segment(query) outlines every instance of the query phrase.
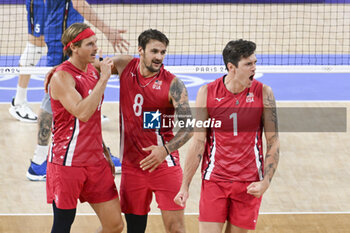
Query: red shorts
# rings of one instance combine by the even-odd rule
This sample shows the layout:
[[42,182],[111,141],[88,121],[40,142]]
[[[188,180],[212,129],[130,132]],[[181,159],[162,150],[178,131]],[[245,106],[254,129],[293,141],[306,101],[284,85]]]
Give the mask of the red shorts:
[[76,167],[59,165],[48,162],[47,167],[46,189],[47,193],[47,202],[51,204],[54,200],[57,207],[61,209],[72,209],[76,208],[78,198],[82,204],[85,200],[90,203],[99,203],[108,201],[118,197],[118,193],[111,170],[109,163],[104,158],[94,166]]
[[233,225],[241,228],[254,230],[256,226],[261,201],[261,197],[257,198],[247,193],[247,186],[252,182],[218,182],[203,180],[202,182],[200,203],[199,210],[199,221],[206,222],[219,222],[223,223],[227,220]]
[[154,192],[158,208],[162,210],[182,210],[184,208],[176,204],[173,200],[181,187],[182,177],[182,170],[180,166],[162,168],[158,168],[154,171],[150,173],[147,171],[143,171],[139,168],[124,166],[123,164],[122,171],[120,189],[120,198],[121,208],[123,213],[141,215],[146,215],[150,210],[150,206],[152,199],[152,193]]

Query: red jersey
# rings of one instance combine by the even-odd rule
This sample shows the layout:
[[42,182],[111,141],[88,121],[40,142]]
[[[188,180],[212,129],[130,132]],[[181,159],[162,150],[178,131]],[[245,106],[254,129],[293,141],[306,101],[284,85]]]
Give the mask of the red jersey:
[[[123,166],[127,166],[140,167],[140,161],[149,155],[149,151],[141,150],[152,145],[164,145],[174,137],[172,124],[164,128],[162,122],[157,121],[167,118],[168,121],[173,120],[175,110],[169,99],[169,93],[170,85],[175,76],[162,67],[155,76],[148,78],[143,77],[138,69],[140,60],[134,57],[128,64],[120,76],[120,129],[121,141],[120,152]],[[160,128],[144,128],[144,121],[151,112],[158,112],[162,115],[156,121],[161,125]],[[177,150],[166,156],[165,161],[159,167],[179,166],[179,155]]]
[[224,84],[225,75],[207,85],[207,106],[209,118],[221,121],[221,127],[215,128],[210,128],[207,133],[207,141],[202,166],[202,171],[203,179],[217,181],[253,181],[262,180],[263,176],[263,168],[262,133],[263,126],[262,122],[263,104],[263,84],[258,81],[254,80],[251,87],[244,90],[240,93],[236,95],[227,90]]
[[[102,143],[101,118],[101,113],[100,111],[103,98],[95,112],[87,122],[83,122],[68,112],[59,101],[51,98],[51,104],[53,115],[52,140],[49,153],[49,162],[66,166],[85,166],[92,165],[104,158]],[[61,70],[70,73],[75,81],[75,88],[84,99],[88,96],[95,86],[99,79],[99,72],[89,63],[86,73],[80,70],[68,61],[66,61],[56,68],[56,72]]]

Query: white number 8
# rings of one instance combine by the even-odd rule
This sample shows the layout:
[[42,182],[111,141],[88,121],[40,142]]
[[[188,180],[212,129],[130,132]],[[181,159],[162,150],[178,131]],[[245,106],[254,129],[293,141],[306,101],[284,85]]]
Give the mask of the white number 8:
[[136,94],[134,101],[133,108],[134,112],[136,116],[141,116],[142,110],[142,105],[144,101],[144,99],[142,95],[140,94]]

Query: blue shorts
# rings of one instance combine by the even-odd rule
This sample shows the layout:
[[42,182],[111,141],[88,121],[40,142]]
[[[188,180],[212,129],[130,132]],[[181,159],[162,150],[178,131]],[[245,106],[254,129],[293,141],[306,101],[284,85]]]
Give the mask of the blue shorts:
[[[66,58],[63,53],[63,46],[62,42],[57,40],[54,41],[46,42],[48,50],[47,53],[47,66],[52,67],[61,64],[64,60],[65,62]],[[42,100],[41,107],[43,110],[51,114],[52,114],[51,102],[50,99],[49,94],[46,93]]]
[[48,50],[47,53],[47,66],[55,66],[60,64],[64,61],[66,60],[66,59],[63,54],[63,43],[62,45],[61,41],[58,40],[56,41],[52,41],[46,42]]
[[40,37],[40,36],[44,35],[44,29],[45,25],[46,17],[45,5],[43,0],[26,0],[27,17],[28,27],[28,34],[31,34],[36,37]]
[[44,98],[43,96],[42,102],[40,108],[48,113],[52,115],[53,114],[52,111],[50,97],[48,93],[45,93]]

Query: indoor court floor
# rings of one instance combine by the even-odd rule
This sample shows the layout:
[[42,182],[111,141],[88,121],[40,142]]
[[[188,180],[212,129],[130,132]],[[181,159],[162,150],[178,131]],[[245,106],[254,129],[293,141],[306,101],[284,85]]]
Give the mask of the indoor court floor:
[[[280,162],[270,187],[264,195],[257,226],[256,233],[350,233],[350,117],[350,82],[349,73],[258,73],[255,78],[273,88],[277,102],[280,127]],[[321,40],[338,24],[349,25],[350,4],[329,4],[326,12],[323,4],[307,5],[299,4],[283,5],[284,13],[280,15],[275,4],[257,5],[208,5],[194,4],[193,8],[179,4],[174,6],[170,5],[162,5],[158,8],[151,5],[142,6],[132,5],[113,5],[109,6],[95,5],[97,13],[110,20],[111,26],[118,26],[129,30],[125,38],[131,41],[130,54],[136,54],[136,39],[139,33],[151,26],[168,34],[170,39],[169,54],[185,51],[189,54],[195,54],[206,46],[215,54],[219,54],[228,41],[235,38],[248,38],[256,36],[257,44],[267,45],[267,48],[258,47],[257,54],[263,49],[271,49],[270,54],[300,54],[302,49],[317,54],[322,54]],[[31,182],[26,179],[26,173],[36,145],[37,125],[19,122],[11,117],[8,111],[11,99],[15,94],[17,75],[0,76],[0,233],[49,233],[52,222],[52,208],[46,202],[45,182]],[[7,32],[0,35],[0,66],[18,66],[18,57],[24,47],[26,36],[25,10],[24,5],[5,5],[0,7],[0,22],[6,23],[0,26]],[[119,83],[117,77],[112,77],[106,90],[102,112],[111,120],[103,125],[103,137],[113,154],[119,156],[119,112],[118,108]],[[198,206],[201,182],[199,169],[192,182],[189,198],[185,212],[186,228],[188,233],[198,233]],[[72,233],[84,233],[95,232],[100,223],[87,203],[78,205],[77,216],[72,228]],[[193,104],[199,87],[221,76],[221,74],[194,74],[178,74],[188,88],[189,97]],[[43,76],[33,75],[29,85],[28,99],[33,109],[38,111],[43,92]],[[156,203],[153,201],[146,233],[165,233]],[[303,12],[307,12],[303,28],[308,28],[314,23],[313,18],[329,27],[320,30],[320,34],[294,33],[298,31]],[[349,30],[343,26],[343,39],[332,40],[328,45],[327,51],[337,51],[339,44],[349,45]],[[227,20],[222,12],[240,13],[240,20]],[[218,27],[221,40],[217,43],[212,42],[215,36],[213,25]],[[183,163],[189,142],[179,150]],[[4,56],[15,56],[10,65]],[[182,26],[168,27],[175,24],[174,15]],[[21,26],[15,27],[9,22],[9,18]],[[115,181],[119,187],[120,175],[116,175]],[[98,40],[107,43],[99,32]],[[105,43],[106,51],[113,51]],[[311,42],[300,47],[300,42]],[[261,11],[269,17],[262,17]],[[248,26],[243,23],[257,23]],[[114,13],[122,11],[125,15]],[[140,20],[146,25],[139,25]]]
[[[350,171],[348,167],[350,163],[349,128],[349,111],[350,103],[348,74],[265,74],[259,73],[255,76],[274,90],[280,115],[280,134],[281,148],[280,161],[277,172],[263,199],[256,232],[296,233],[303,232],[321,232],[338,233],[350,232]],[[49,232],[52,221],[51,208],[46,202],[45,189],[45,182],[31,182],[26,179],[25,175],[36,144],[36,124],[23,123],[15,120],[9,115],[8,110],[17,80],[17,77],[1,76],[0,81],[1,96],[0,113],[0,148],[1,152],[0,177],[0,232],[8,233],[17,232]],[[111,120],[103,125],[103,136],[112,153],[118,156],[119,147],[118,102],[119,87],[117,77],[112,77],[105,93],[105,102],[102,108],[103,113]],[[192,184],[186,210],[186,225],[188,232],[198,232],[198,205],[200,189],[200,175],[198,170]],[[88,204],[80,204],[76,221],[71,232],[93,232],[98,226],[98,220]],[[184,77],[179,76],[188,87],[190,99],[193,103],[197,91],[200,86],[220,76],[222,74],[189,74]],[[38,110],[41,96],[43,92],[41,86],[43,82],[43,76],[33,76],[28,94],[33,109]],[[148,232],[164,232],[157,205],[153,201]],[[315,109],[326,110],[320,115],[304,115],[304,110]],[[316,130],[312,132],[305,132],[310,121],[315,123]],[[180,151],[182,163],[186,154],[188,143]],[[117,175],[115,181],[119,185],[121,175]],[[329,81],[328,75],[332,75],[332,82]],[[295,114],[295,109],[300,111]]]

